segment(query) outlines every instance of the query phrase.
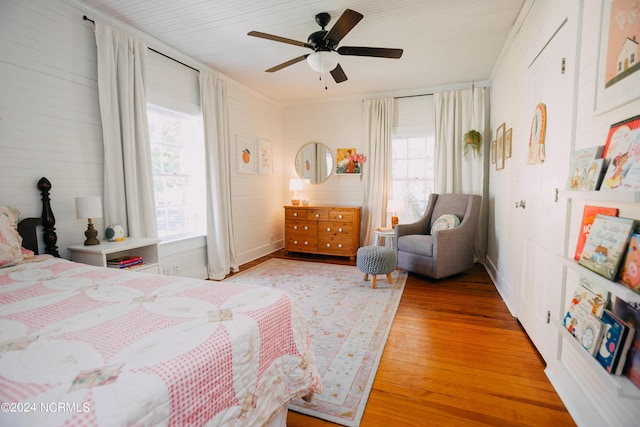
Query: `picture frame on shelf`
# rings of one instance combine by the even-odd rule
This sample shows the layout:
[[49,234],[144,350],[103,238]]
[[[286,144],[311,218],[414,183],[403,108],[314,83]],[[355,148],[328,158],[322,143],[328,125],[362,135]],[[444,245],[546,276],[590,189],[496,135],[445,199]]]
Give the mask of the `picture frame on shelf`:
[[[633,3],[625,0],[602,0],[600,39],[598,57],[598,67],[596,81],[594,110],[596,114],[601,114],[640,98],[640,62],[637,57],[640,38],[640,19],[628,19],[636,13],[632,10]],[[626,21],[626,25],[620,25],[621,20]],[[635,58],[630,57],[635,54]],[[616,13],[612,13],[615,9]]]
[[256,159],[255,152],[255,143],[251,138],[240,135],[236,135],[236,142],[237,172],[240,174],[255,174],[255,169]]
[[496,170],[500,170],[504,169],[505,163],[505,127],[507,126],[503,122],[496,130]]
[[258,167],[258,174],[263,175],[271,175],[273,172],[273,157],[272,146],[271,142],[267,139],[259,138],[257,143]]

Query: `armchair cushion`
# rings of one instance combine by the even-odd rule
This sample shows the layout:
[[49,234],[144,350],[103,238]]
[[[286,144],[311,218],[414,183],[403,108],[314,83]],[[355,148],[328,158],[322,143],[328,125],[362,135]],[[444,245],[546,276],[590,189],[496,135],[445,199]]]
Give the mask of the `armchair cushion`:
[[431,228],[430,234],[434,234],[436,230],[437,231],[455,228],[460,225],[460,220],[456,215],[450,214],[443,214],[434,222]]
[[413,235],[409,235],[403,236],[402,240],[401,249],[404,251],[427,257],[433,257],[433,235],[425,235],[415,234]]

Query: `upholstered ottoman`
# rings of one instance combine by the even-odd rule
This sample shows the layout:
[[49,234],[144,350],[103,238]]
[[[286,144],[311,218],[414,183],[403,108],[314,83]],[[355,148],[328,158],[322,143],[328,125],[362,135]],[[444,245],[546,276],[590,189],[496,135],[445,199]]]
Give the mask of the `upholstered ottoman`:
[[397,257],[395,249],[382,246],[366,246],[364,247],[360,247],[357,252],[357,267],[361,272],[365,273],[364,280],[368,280],[368,276],[372,274],[372,283],[371,288],[376,289],[376,276],[379,274],[386,274],[389,283],[393,283],[391,273],[395,270],[397,262]]

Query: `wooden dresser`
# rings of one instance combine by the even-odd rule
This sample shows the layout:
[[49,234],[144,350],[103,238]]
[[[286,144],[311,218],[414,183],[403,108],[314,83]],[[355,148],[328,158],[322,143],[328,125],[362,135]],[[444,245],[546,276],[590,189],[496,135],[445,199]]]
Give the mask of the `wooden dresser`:
[[325,207],[285,206],[285,252],[301,252],[340,256],[348,256],[351,260],[355,259],[359,246],[360,234],[361,209],[357,207]]

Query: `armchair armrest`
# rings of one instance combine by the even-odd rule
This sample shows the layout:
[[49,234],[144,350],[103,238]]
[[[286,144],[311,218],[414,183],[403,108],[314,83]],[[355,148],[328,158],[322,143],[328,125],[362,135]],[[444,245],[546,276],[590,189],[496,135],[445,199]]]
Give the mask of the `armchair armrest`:
[[396,242],[398,237],[405,235],[416,234],[428,234],[429,230],[429,218],[423,217],[417,221],[413,223],[403,224],[399,224],[395,226],[395,232]]

